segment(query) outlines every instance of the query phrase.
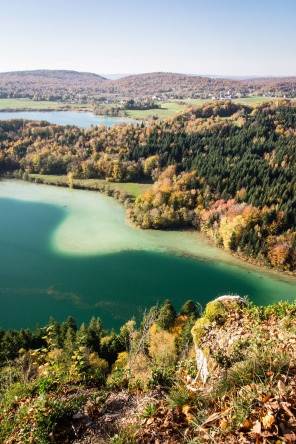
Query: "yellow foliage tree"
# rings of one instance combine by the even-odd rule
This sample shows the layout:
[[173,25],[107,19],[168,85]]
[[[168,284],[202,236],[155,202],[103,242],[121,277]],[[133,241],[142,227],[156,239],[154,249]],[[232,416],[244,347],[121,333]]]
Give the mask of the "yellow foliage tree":
[[168,367],[174,363],[177,357],[177,354],[175,342],[175,335],[166,331],[162,331],[158,332],[157,331],[151,335],[150,340],[149,353],[152,359],[153,364],[156,366]]

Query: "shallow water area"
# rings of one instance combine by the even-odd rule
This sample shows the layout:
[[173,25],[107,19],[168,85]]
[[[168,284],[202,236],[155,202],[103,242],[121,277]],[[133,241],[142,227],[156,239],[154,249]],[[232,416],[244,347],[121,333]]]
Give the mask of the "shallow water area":
[[201,235],[194,232],[138,230],[125,221],[125,208],[113,199],[97,192],[73,190],[12,180],[0,181],[0,302],[5,309],[0,313],[0,325],[4,328],[34,327],[36,323],[45,324],[51,315],[61,322],[70,314],[80,322],[88,322],[92,315],[101,317],[106,328],[118,327],[133,316],[139,314],[139,306],[143,309],[167,298],[179,309],[186,300],[192,299],[204,304],[217,296],[229,293],[247,295],[256,303],[264,304],[281,300],[294,300],[296,293],[296,280],[278,273],[260,269],[236,259],[215,247]]

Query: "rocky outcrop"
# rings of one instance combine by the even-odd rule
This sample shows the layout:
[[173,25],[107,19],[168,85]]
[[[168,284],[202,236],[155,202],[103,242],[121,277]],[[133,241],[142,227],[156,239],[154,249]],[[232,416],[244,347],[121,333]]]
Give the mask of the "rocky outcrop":
[[[209,346],[204,346],[205,339],[210,328],[223,323],[223,319],[225,319],[225,315],[232,310],[240,308],[241,304],[248,305],[247,301],[243,298],[239,296],[224,295],[207,304],[205,312],[203,316],[197,320],[195,325],[192,330],[192,333],[194,341],[197,367],[197,376],[189,388],[195,391],[194,384],[200,379],[204,385],[205,385],[210,374],[216,367],[216,361],[213,360],[211,356],[211,351]],[[221,337],[218,341],[218,347],[232,344],[235,339],[231,338]],[[221,336],[226,336],[223,332]]]

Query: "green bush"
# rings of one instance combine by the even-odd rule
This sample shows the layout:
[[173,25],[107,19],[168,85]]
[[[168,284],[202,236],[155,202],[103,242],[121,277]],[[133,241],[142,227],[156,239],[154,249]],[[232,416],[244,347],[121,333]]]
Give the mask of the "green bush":
[[81,409],[82,405],[87,401],[83,395],[82,397],[66,401],[58,399],[52,400],[48,400],[44,398],[39,399],[36,405],[37,409],[34,417],[35,425],[34,434],[40,444],[46,444],[51,442],[50,435],[55,429],[59,422],[65,421],[68,418],[70,418]]
[[151,376],[148,381],[148,388],[154,388],[158,386],[172,387],[174,381],[173,378],[174,372],[172,368],[158,368],[154,370],[153,369]]
[[32,391],[33,394],[37,393],[39,394],[48,393],[53,387],[56,388],[56,383],[54,383],[54,379],[51,377],[42,377],[42,378],[35,380],[31,387]]

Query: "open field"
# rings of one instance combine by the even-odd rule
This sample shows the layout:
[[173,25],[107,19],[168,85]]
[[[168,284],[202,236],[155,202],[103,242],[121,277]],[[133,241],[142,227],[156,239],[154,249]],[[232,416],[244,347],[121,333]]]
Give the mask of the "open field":
[[168,118],[174,116],[178,112],[182,110],[186,109],[187,105],[181,105],[174,101],[169,102],[158,102],[161,108],[157,109],[143,110],[127,110],[125,111],[128,117],[136,119],[146,119],[156,117],[160,119]]
[[177,112],[185,109],[187,106],[179,104],[180,103],[175,102],[171,101],[173,102],[169,102],[161,103],[161,108],[167,109],[170,110]]
[[63,103],[51,101],[36,101],[29,99],[0,99],[0,110],[6,109],[4,110],[13,109],[34,109],[38,110],[47,109],[53,109],[72,108],[76,109],[77,108],[88,108],[89,106],[85,104],[81,104]]
[[[127,194],[135,198],[144,193],[152,186],[152,183],[145,183],[127,182],[119,183],[109,182],[103,179],[73,179],[74,187],[81,188],[85,188],[89,189],[98,190],[104,187],[109,187],[110,190],[116,191]],[[57,185],[66,185],[68,182],[68,177],[65,175],[55,175],[33,174],[29,174],[30,180],[38,180],[48,184]]]
[[153,117],[155,117],[159,119],[162,119],[170,117],[175,115],[177,111],[173,109],[165,109],[161,108],[159,109],[155,108],[157,109],[141,110],[127,110],[125,111],[128,117],[134,119],[153,119]]
[[175,101],[184,103],[188,106],[199,106],[207,102],[209,102],[212,100],[198,99],[179,99]]
[[251,97],[236,99],[232,101],[234,101],[243,104],[254,104],[259,103],[272,101],[277,100],[279,100],[279,98],[273,97],[253,96],[255,97]]

